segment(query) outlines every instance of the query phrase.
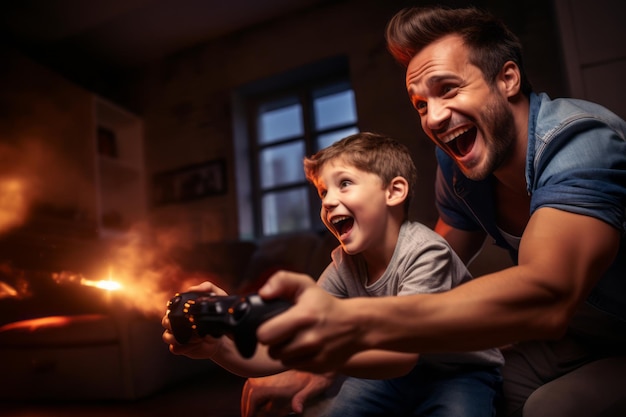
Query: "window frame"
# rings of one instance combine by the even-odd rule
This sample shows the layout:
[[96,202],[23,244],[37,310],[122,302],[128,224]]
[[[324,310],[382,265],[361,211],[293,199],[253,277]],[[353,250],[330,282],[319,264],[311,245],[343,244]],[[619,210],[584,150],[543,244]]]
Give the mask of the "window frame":
[[[238,213],[240,217],[240,227],[245,224],[245,230],[240,230],[240,236],[260,239],[297,232],[296,231],[265,234],[263,219],[263,196],[275,192],[296,189],[305,189],[308,200],[308,217],[309,227],[300,231],[321,231],[326,230],[319,216],[321,206],[317,192],[308,182],[306,178],[292,183],[269,187],[261,187],[260,162],[261,150],[289,143],[304,142],[304,155],[308,156],[316,152],[317,140],[319,136],[348,128],[359,130],[359,123],[356,96],[350,77],[347,56],[336,57],[285,73],[252,83],[241,88],[235,93],[234,101],[235,145],[238,164],[237,173],[245,175],[237,181],[241,188],[246,190],[238,193],[238,199],[246,199],[238,202]],[[263,105],[286,97],[296,97],[302,108],[302,116],[303,130],[301,134],[265,144],[259,143],[258,110]],[[355,121],[316,130],[314,116],[314,92],[323,88],[343,82],[355,95]],[[245,154],[247,167],[243,167],[243,154]],[[248,184],[241,184],[247,180]]]

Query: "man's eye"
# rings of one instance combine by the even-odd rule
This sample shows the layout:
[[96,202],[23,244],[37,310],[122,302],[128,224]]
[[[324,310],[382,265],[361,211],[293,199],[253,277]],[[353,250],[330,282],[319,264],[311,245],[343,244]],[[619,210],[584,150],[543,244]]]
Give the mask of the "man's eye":
[[446,85],[442,87],[441,92],[442,95],[448,95],[456,90],[456,86],[452,85]]
[[419,101],[415,103],[415,108],[420,115],[421,115],[425,114],[427,109],[427,105],[426,101]]

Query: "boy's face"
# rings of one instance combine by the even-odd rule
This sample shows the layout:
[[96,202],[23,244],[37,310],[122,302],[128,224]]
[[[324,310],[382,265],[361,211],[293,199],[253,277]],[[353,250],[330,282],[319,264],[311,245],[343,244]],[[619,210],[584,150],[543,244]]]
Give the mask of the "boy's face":
[[321,218],[325,225],[337,238],[347,253],[352,254],[363,252],[383,239],[388,211],[386,200],[386,190],[380,177],[374,174],[360,170],[340,159],[335,159],[324,164],[320,170],[316,185],[317,190],[322,202],[321,213]]
[[507,99],[498,89],[499,81],[493,86],[486,81],[481,70],[470,62],[468,49],[459,36],[450,35],[433,42],[414,56],[407,67],[406,80],[409,96],[420,117],[421,124],[424,131],[438,147],[442,148],[452,158],[467,177],[474,180],[481,180],[496,170],[505,159],[515,138],[515,126],[512,112]]

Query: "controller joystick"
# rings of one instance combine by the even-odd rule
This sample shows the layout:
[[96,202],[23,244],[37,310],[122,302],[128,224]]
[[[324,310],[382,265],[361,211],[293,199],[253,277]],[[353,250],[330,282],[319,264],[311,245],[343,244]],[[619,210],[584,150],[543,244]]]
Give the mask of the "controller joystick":
[[252,294],[245,296],[218,296],[212,293],[202,292],[177,293],[168,303],[168,310],[167,314],[171,324],[172,332],[177,341],[182,344],[188,343],[192,336],[196,335],[202,337],[208,335],[216,338],[228,334],[232,335],[236,346],[240,354],[246,358],[253,357],[257,345],[256,331],[259,325],[289,308],[292,304],[285,300],[278,299],[272,300],[264,300],[257,294]]

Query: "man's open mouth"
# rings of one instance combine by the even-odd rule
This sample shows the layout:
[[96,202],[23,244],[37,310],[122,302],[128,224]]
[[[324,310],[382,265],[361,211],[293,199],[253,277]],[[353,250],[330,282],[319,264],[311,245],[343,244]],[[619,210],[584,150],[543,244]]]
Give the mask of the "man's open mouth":
[[339,216],[329,220],[340,237],[341,236],[349,232],[352,228],[354,223],[354,219],[349,216]]
[[459,157],[462,157],[468,154],[472,149],[475,143],[476,138],[477,134],[477,128],[474,126],[459,135],[453,139],[445,143],[444,146],[448,149],[455,155]]

